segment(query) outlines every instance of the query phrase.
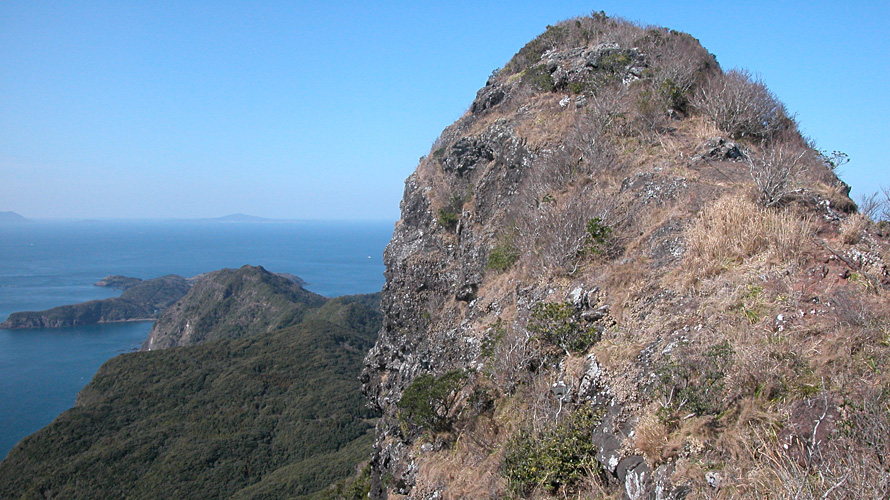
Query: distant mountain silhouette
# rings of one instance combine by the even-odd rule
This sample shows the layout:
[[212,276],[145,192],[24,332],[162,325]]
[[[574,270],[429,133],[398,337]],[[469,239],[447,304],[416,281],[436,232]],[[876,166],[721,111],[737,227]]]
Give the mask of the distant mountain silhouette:
[[238,213],[236,214],[232,214],[221,217],[215,218],[209,218],[204,220],[216,222],[269,222],[276,219],[272,219]]
[[10,211],[5,212],[0,212],[0,223],[30,222],[30,220],[17,213]]

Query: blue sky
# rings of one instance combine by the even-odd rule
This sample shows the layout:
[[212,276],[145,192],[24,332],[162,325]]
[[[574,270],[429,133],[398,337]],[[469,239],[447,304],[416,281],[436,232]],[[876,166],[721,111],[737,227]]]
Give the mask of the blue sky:
[[443,128],[464,113],[489,74],[549,24],[594,11],[687,32],[699,39],[725,69],[742,66],[757,74],[797,117],[803,131],[820,149],[845,151],[852,159],[840,174],[854,189],[854,198],[890,184],[884,135],[890,112],[890,2],[778,2],[549,1],[525,2],[397,2],[75,1],[3,0],[0,4],[0,211],[12,210],[31,218],[131,218],[212,217],[239,212],[274,218],[329,219],[397,219],[403,183]]

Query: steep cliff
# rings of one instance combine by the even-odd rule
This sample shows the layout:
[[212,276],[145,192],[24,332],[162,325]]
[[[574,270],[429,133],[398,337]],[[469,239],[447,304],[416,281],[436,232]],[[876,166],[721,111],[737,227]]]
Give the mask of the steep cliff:
[[833,170],[835,164],[804,139],[783,106],[760,81],[740,69],[724,73],[710,54],[690,35],[595,15],[553,25],[493,74],[463,117],[445,130],[406,182],[401,217],[387,251],[381,337],[365,359],[362,390],[381,412],[372,464],[372,498],[481,498],[567,495],[642,498],[782,495],[785,489],[812,496],[887,495],[890,475],[882,457],[888,453],[888,364],[888,244],[856,210]]

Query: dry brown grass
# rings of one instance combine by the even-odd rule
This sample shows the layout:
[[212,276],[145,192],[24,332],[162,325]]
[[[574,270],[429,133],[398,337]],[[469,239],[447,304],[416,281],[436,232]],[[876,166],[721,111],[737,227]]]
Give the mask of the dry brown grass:
[[686,128],[687,126],[690,134],[699,144],[712,138],[724,135],[713,121],[703,116],[694,116],[684,122]]
[[637,339],[630,339],[626,337],[611,339],[605,339],[597,343],[591,350],[595,355],[598,363],[604,367],[607,371],[616,372],[629,366],[647,344]]
[[813,223],[810,217],[790,209],[780,210],[764,209],[737,195],[729,195],[706,207],[686,232],[687,247],[686,266],[693,280],[714,276],[726,269],[758,256],[771,257],[778,263],[799,263],[807,243],[811,237]]
[[751,465],[739,482],[742,487],[737,498],[763,498],[813,500],[860,498],[881,499],[890,496],[890,472],[875,459],[880,457],[863,455],[844,438],[818,444],[811,449],[813,454],[805,464],[790,457],[777,440],[773,431],[761,428],[753,430],[749,450],[749,460]]
[[471,499],[488,499],[503,498],[506,491],[505,481],[499,472],[502,455],[501,444],[506,441],[504,430],[495,419],[486,417],[475,420],[472,428],[460,433],[451,448],[435,452],[422,452],[418,462],[417,486],[414,491],[416,497],[428,497],[438,490],[443,500]]
[[844,220],[840,228],[840,239],[844,244],[851,245],[859,242],[863,232],[869,225],[869,219],[864,215],[860,213],[856,213],[851,215]]
[[667,455],[670,434],[669,430],[660,417],[655,414],[655,406],[653,406],[638,419],[634,432],[633,441],[633,445],[636,451],[646,458],[648,463],[653,464],[658,464],[664,461]]

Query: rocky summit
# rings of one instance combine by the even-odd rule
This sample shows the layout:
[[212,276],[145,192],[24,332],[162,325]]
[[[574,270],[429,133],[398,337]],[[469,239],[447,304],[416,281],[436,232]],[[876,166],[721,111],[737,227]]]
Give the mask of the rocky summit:
[[446,128],[406,182],[400,220],[385,254],[386,274],[381,335],[363,362],[363,392],[381,413],[370,470],[372,498],[849,498],[885,498],[890,492],[890,392],[890,304],[888,300],[890,246],[878,227],[860,213],[834,171],[838,159],[822,154],[799,131],[793,117],[760,80],[743,70],[724,71],[694,37],[668,29],[646,27],[599,14],[551,25],[491,76],[463,117]]

